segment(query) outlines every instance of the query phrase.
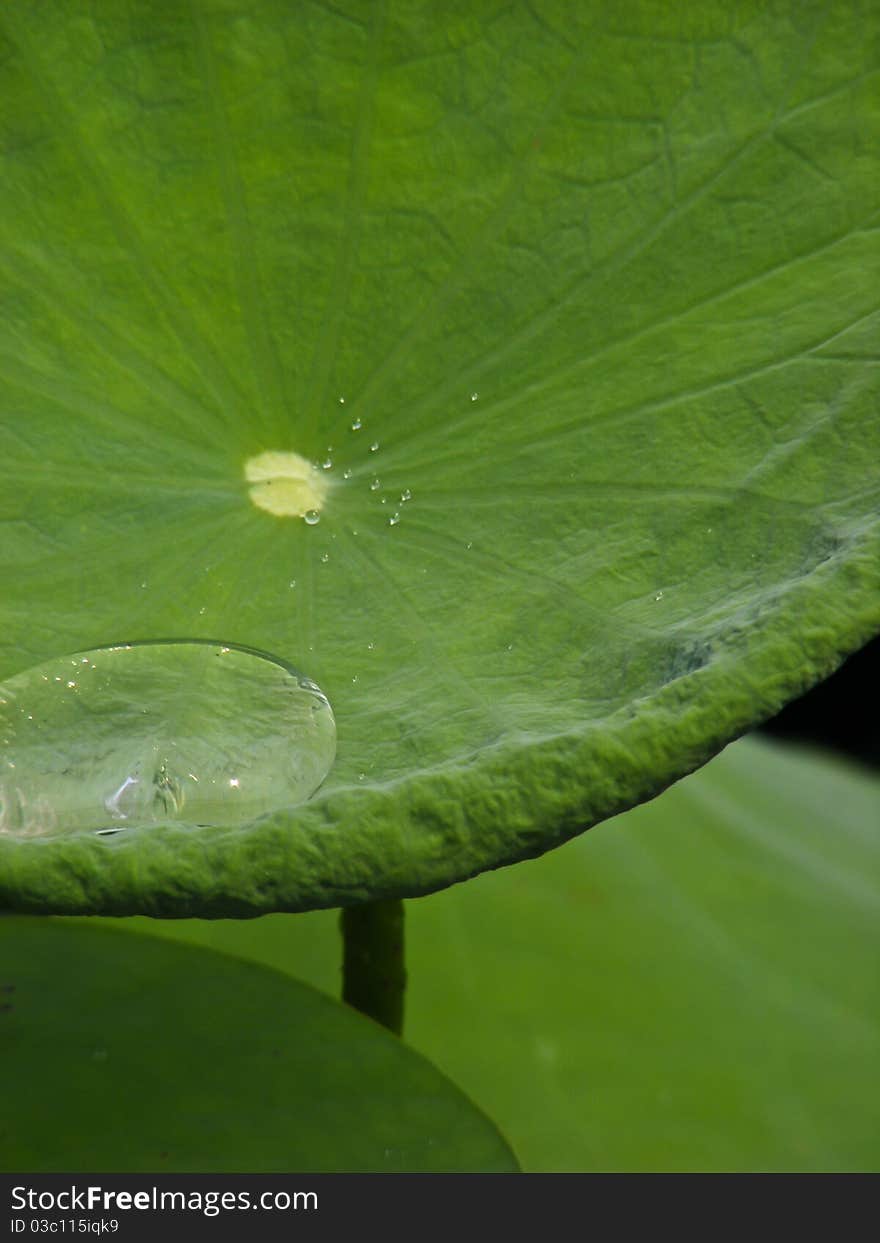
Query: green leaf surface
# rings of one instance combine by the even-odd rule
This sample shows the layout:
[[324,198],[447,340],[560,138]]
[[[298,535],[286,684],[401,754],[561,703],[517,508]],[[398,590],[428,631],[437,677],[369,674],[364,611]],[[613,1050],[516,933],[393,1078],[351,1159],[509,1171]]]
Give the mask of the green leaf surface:
[[[196,637],[255,647],[303,670],[327,692],[338,721],[338,761],[317,797],[241,829],[174,824],[106,839],[15,841],[0,833],[0,903],[25,911],[243,915],[425,893],[500,864],[539,853],[665,787],[827,671],[880,626],[878,331],[880,168],[879,15],[858,2],[739,4],[479,3],[451,7],[359,0],[310,7],[263,0],[243,8],[220,0],[96,7],[81,0],[45,0],[0,13],[0,176],[0,522],[3,527],[0,678],[73,651],[124,641]],[[295,454],[314,465],[307,481],[245,477],[264,453]],[[317,524],[259,506],[304,487],[320,510]]]
[[[817,753],[747,740],[735,745],[661,796],[527,866],[499,871],[406,906],[411,977],[406,1036],[491,1113],[529,1170],[877,1170],[880,1166],[880,1103],[873,1087],[880,1055],[880,781]],[[338,944],[332,917],[318,913],[248,921],[132,921],[166,935],[194,937],[275,964],[334,992]]]
[[275,971],[196,947],[94,927],[18,917],[0,918],[0,1055],[4,1069],[3,1111],[0,1120],[0,1167],[5,1171],[386,1171],[513,1171],[515,1160],[491,1123],[437,1070],[370,1020]]

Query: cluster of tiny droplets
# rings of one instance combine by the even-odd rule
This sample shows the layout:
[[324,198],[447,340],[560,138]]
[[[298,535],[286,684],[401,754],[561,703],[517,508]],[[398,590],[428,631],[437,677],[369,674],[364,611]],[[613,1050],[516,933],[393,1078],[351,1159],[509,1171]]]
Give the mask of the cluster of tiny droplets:
[[[326,455],[320,464],[320,468],[328,471],[333,468],[333,446],[327,446]],[[351,420],[349,427],[351,433],[358,433],[364,429],[363,417],[355,415]],[[316,525],[321,520],[318,511],[313,509],[308,511],[303,517],[307,525]],[[401,520],[401,510],[398,506],[391,512],[386,521],[389,526],[397,526]],[[369,483],[369,489],[372,493],[381,491],[383,486],[379,475],[373,475]],[[412,499],[412,490],[407,487],[400,493],[397,504],[401,507]],[[345,467],[342,472],[342,478],[346,481],[352,479],[354,472],[351,467]],[[379,440],[373,440],[369,446],[369,453],[378,453],[381,447]],[[479,393],[474,391],[469,394],[470,401],[474,404],[479,398]],[[346,403],[345,396],[338,396],[338,404],[343,407]],[[389,502],[388,496],[382,496],[379,502],[386,506]],[[325,553],[321,558],[322,562],[329,561],[329,555]],[[355,530],[351,534],[358,534]]]

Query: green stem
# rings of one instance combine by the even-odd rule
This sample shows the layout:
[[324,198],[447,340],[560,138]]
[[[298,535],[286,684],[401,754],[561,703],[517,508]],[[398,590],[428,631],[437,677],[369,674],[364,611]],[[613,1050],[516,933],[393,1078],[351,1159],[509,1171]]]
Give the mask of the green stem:
[[343,1001],[400,1035],[402,1031],[406,975],[404,959],[404,908],[401,900],[383,900],[341,910],[340,924],[343,940]]

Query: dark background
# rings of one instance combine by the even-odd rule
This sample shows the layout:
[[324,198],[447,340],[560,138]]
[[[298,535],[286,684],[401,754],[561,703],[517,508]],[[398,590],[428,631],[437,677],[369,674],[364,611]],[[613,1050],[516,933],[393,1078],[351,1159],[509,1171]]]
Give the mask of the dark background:
[[880,686],[880,635],[847,659],[833,675],[787,706],[762,726],[760,731],[776,737],[828,747],[871,767],[880,767],[880,708],[877,703]]

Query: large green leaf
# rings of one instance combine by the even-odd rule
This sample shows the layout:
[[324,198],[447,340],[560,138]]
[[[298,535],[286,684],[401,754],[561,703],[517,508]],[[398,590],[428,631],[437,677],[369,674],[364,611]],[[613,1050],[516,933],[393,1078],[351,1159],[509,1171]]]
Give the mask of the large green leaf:
[[[662,796],[526,867],[506,869],[407,905],[411,978],[406,1038],[457,1081],[499,1122],[527,1169],[876,1170],[880,1164],[880,1102],[873,1088],[880,1054],[880,781],[816,754],[751,741],[738,743]],[[338,949],[332,916],[321,912],[294,918],[272,916],[255,921],[134,921],[136,927],[206,941],[282,967],[335,992]]]
[[[3,523],[0,676],[100,643],[179,637],[216,639],[266,650],[312,676],[330,697],[338,721],[338,762],[317,797],[241,829],[171,825],[111,838],[0,842],[0,900],[23,911],[249,914],[427,892],[501,863],[538,853],[664,787],[826,671],[879,626],[877,367],[880,147],[876,12],[858,3],[646,5],[482,2],[455,7],[348,0],[334,6],[153,0],[123,7],[51,0],[3,7],[0,245],[0,519]],[[267,453],[296,454],[317,464],[299,484]],[[269,512],[305,494],[320,522]]]
[[0,919],[0,1053],[4,1070],[3,1111],[0,1120],[0,1166],[3,1170],[96,1171],[166,1170],[227,1171],[385,1171],[512,1170],[516,1163],[493,1127],[438,1071],[378,1026],[281,974],[205,950],[97,928],[15,917]]

